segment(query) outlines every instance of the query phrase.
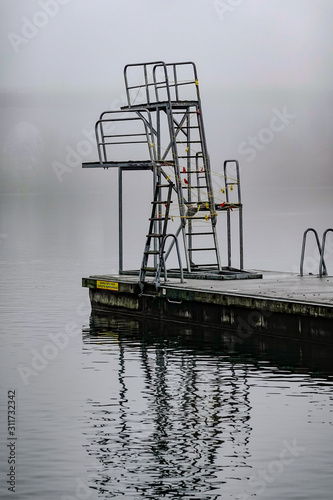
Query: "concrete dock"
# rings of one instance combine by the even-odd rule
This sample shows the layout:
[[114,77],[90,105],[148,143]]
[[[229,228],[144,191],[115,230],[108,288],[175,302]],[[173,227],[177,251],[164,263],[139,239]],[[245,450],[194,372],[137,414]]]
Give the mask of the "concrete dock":
[[157,294],[153,282],[147,280],[145,293],[140,295],[137,275],[102,275],[83,278],[82,285],[88,288],[93,312],[119,311],[136,316],[210,327],[222,331],[226,329],[244,340],[254,333],[305,340],[333,345],[333,277],[301,276],[297,274],[259,271],[263,275],[262,279],[227,280],[193,279],[186,278],[183,284],[176,278],[168,279],[167,283],[162,282]]

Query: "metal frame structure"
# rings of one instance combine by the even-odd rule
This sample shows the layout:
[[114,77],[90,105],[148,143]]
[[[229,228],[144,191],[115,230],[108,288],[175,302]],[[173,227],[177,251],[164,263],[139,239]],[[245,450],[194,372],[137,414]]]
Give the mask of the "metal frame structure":
[[[133,64],[125,66],[124,75],[128,106],[121,109],[138,109],[138,90],[143,93],[141,99],[143,108],[148,110],[154,115],[153,142],[155,158],[159,163],[157,179],[161,183],[161,176],[172,179],[177,195],[181,222],[180,229],[182,233],[185,253],[186,265],[188,271],[195,267],[193,256],[194,251],[207,251],[193,245],[193,239],[196,234],[193,230],[194,219],[207,219],[207,216],[194,214],[199,210],[199,202],[194,212],[193,204],[204,198],[200,206],[210,213],[211,229],[204,232],[214,238],[209,250],[215,251],[215,261],[212,266],[217,270],[221,269],[220,257],[216,232],[216,213],[210,171],[210,166],[203,121],[196,66],[191,62],[165,64],[162,60],[153,63]],[[141,74],[140,82],[145,81],[137,85],[131,84],[131,72],[137,68]],[[180,81],[179,70],[185,68],[190,70],[185,81]],[[191,88],[190,100],[181,98],[185,88]],[[164,117],[167,122],[167,129],[164,135],[160,129]],[[192,174],[196,174],[196,185],[192,181]],[[166,167],[171,167],[172,172],[167,174]]]
[[[163,257],[163,262],[159,264],[161,245],[165,240],[170,212],[171,195],[163,202],[160,186],[169,187],[176,197],[179,210],[180,225],[173,235],[177,238],[181,233],[186,264],[185,275],[198,276],[202,273],[214,273],[219,276],[234,274],[236,278],[255,277],[243,270],[243,230],[239,167],[237,160],[224,161],[224,189],[227,200],[221,204],[215,203],[210,163],[206,139],[196,65],[192,62],[166,63],[162,61],[151,62],[125,65],[124,76],[127,104],[118,111],[104,111],[96,123],[95,129],[99,162],[82,164],[86,168],[103,167],[101,168],[117,167],[119,171],[118,183],[119,201],[119,271],[124,272],[123,263],[122,174],[126,170],[153,170],[153,187],[155,195],[152,205],[152,214],[144,252],[139,281],[143,285],[147,271],[157,275],[172,249],[176,239],[172,238],[171,244]],[[150,159],[142,161],[125,161],[109,160],[109,149],[117,146],[146,144]],[[227,212],[227,237],[228,267],[222,268],[216,228],[218,211]],[[231,264],[231,209],[239,210],[239,243],[240,269],[232,269]],[[229,179],[227,171],[232,163],[236,166],[236,179]],[[236,202],[230,202],[229,191],[236,185]],[[153,266],[148,265],[148,258],[154,258]],[[120,123],[126,131],[119,130]]]

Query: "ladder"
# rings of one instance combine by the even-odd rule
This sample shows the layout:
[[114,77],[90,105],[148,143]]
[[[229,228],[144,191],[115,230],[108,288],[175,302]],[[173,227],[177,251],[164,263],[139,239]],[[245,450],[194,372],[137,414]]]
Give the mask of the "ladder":
[[[172,182],[162,184],[156,182],[153,202],[151,202],[152,206],[151,216],[149,220],[149,227],[144,250],[142,262],[139,275],[139,286],[142,294],[144,290],[144,284],[147,272],[148,273],[160,274],[161,269],[164,264],[164,260],[161,254],[161,246],[164,239],[167,234],[167,230],[170,209],[172,193],[174,186]],[[163,200],[162,191],[167,191],[167,192]],[[153,265],[149,262],[153,259]]]
[[[210,166],[205,137],[200,100],[187,104],[186,108],[180,109],[183,105],[172,102],[170,110],[173,127],[171,131],[174,140],[175,158],[175,176],[178,183],[178,201],[180,208],[184,203],[184,208],[181,212],[183,237],[185,249],[188,256],[187,265],[189,272],[193,270],[211,268],[220,270],[221,268],[216,229],[217,215],[215,207],[211,176]],[[210,251],[212,257],[207,262],[194,263],[200,255],[208,256]]]

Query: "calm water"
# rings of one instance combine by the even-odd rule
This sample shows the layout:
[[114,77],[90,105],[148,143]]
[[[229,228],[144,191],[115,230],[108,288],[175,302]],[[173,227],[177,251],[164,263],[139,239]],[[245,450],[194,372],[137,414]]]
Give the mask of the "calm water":
[[[30,197],[4,197],[1,202],[0,223],[0,254],[1,366],[0,405],[1,455],[0,498],[58,500],[119,498],[126,499],[252,499],[328,500],[332,498],[333,478],[333,353],[319,346],[254,337],[242,344],[227,332],[139,321],[118,315],[91,317],[87,291],[81,288],[81,276],[117,269],[117,262],[110,252],[116,228],[115,220],[98,219],[98,209],[76,200],[67,203]],[[15,390],[15,443],[12,447],[15,460],[15,493],[8,491],[7,478],[12,439],[7,431],[8,393]]]

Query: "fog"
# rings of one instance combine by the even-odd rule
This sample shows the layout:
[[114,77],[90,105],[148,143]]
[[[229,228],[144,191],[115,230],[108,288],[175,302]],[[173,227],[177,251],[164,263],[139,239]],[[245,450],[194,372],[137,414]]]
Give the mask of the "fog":
[[[110,212],[116,211],[116,172],[81,169],[81,162],[97,160],[97,152],[91,136],[95,120],[104,109],[116,109],[125,103],[122,67],[129,63],[162,60],[168,62],[193,61],[197,64],[208,145],[214,172],[220,172],[225,159],[235,158],[240,161],[245,218],[246,241],[252,255],[262,252],[274,259],[284,247],[294,248],[293,263],[299,253],[301,233],[311,224],[321,232],[332,224],[333,195],[332,146],[333,111],[332,96],[333,73],[332,44],[333,4],[331,0],[79,0],[0,0],[1,16],[1,110],[0,193],[40,193],[62,198],[91,193],[90,201],[104,192],[110,199]],[[150,192],[150,180],[146,174],[127,174],[125,191],[130,209],[136,208],[136,217],[140,214],[139,194]],[[260,266],[262,256],[249,262]]]

